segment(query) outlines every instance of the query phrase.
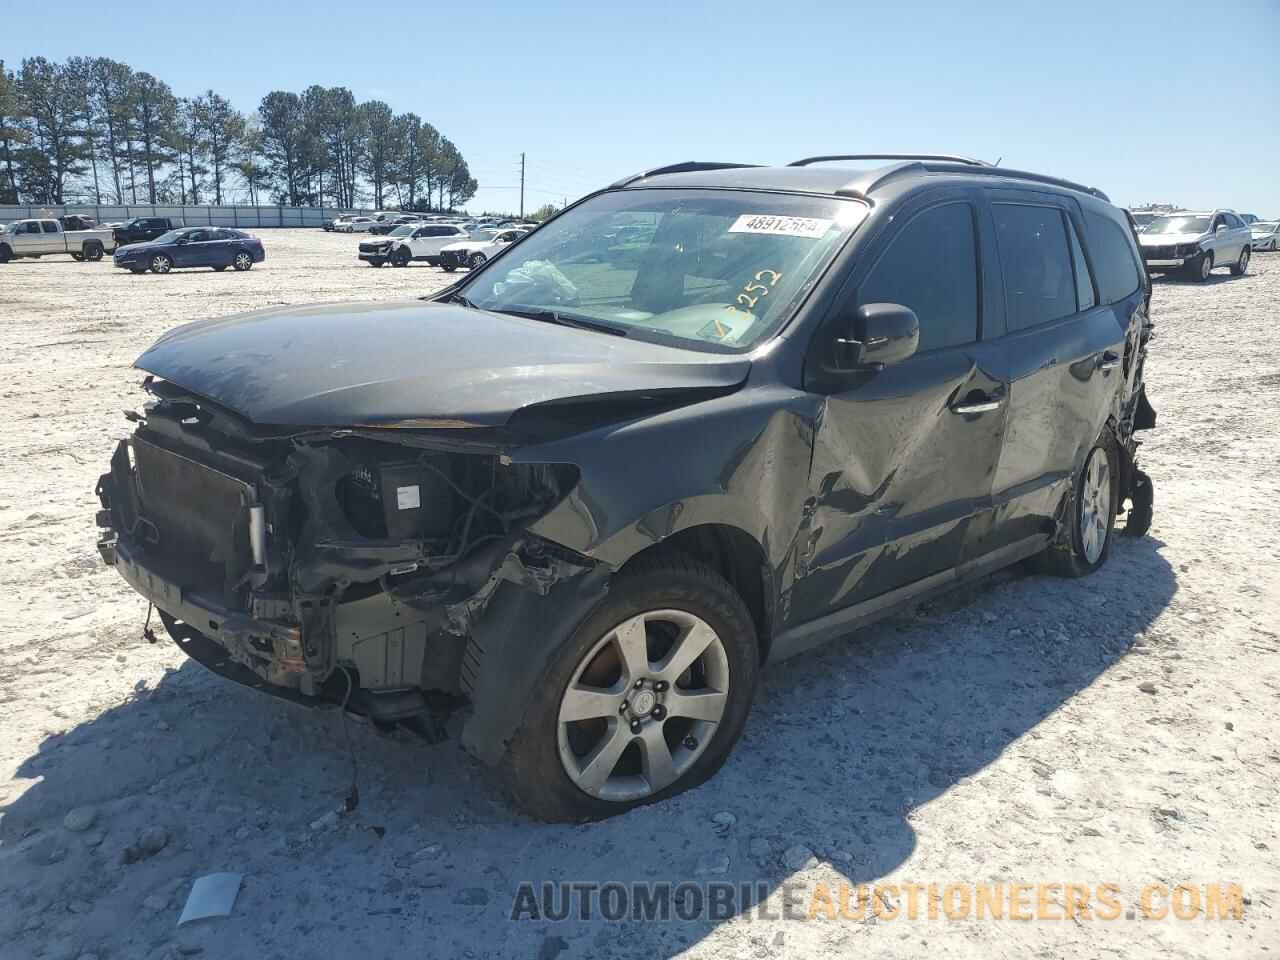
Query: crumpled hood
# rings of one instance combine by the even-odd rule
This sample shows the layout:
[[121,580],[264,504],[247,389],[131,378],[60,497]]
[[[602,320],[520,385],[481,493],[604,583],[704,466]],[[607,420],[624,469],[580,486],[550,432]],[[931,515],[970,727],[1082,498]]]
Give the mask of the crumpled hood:
[[447,304],[412,301],[389,303],[344,303],[268,310],[189,324],[169,332],[138,358],[134,365],[260,424],[303,426],[389,425],[405,421],[442,421],[419,426],[501,426],[519,409],[541,403],[614,394],[634,395],[681,390],[722,390],[742,383],[751,365],[745,357],[682,349]]

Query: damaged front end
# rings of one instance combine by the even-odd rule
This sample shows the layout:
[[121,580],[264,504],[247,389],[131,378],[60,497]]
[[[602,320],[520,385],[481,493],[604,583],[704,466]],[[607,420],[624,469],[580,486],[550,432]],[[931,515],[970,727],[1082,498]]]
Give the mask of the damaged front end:
[[578,468],[566,463],[513,463],[498,445],[427,429],[266,429],[162,380],[146,380],[152,398],[131,437],[121,441],[98,485],[100,552],[156,608],[173,639],[194,658],[228,677],[293,700],[340,702],[380,720],[421,714],[430,693],[461,694],[474,682],[475,628],[503,587],[538,598],[593,571],[593,560],[532,534],[528,527],[558,504],[577,483]]

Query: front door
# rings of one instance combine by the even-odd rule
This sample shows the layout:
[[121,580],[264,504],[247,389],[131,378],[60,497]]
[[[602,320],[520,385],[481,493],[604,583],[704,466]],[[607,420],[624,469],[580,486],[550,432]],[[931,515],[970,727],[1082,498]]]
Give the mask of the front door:
[[800,622],[951,570],[960,562],[972,523],[989,513],[993,473],[1000,454],[1006,414],[1007,389],[992,346],[982,340],[986,281],[979,265],[981,222],[977,191],[937,190],[905,207],[851,275],[845,308],[868,303],[899,303],[916,311],[921,328],[916,355],[876,372],[850,374],[846,385],[830,394],[815,435],[810,497],[790,605],[792,616]]

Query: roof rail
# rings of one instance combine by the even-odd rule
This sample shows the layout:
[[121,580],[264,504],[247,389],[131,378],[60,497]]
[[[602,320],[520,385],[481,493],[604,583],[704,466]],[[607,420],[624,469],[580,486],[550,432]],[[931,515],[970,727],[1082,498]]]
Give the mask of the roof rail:
[[836,196],[850,197],[864,200],[868,199],[870,192],[883,183],[899,175],[909,171],[926,172],[928,168],[920,161],[905,161],[885,167],[876,168],[865,171],[835,191]]
[[943,154],[851,154],[847,155],[827,155],[810,157],[795,161],[787,165],[795,167],[811,165],[815,163],[850,160],[892,160],[915,161],[939,161],[960,163],[976,166],[989,166],[985,162],[964,156]]
[[717,162],[685,161],[645,170],[617,181],[611,185],[611,189],[623,187],[639,180],[658,175],[711,170],[753,167],[759,165],[733,162]]
[[[1109,196],[1099,189],[1061,178],[1027,171],[983,165],[980,168],[962,170],[965,175],[972,174],[988,175],[1018,180],[1028,180],[1067,188],[1086,193],[1110,204]],[[947,172],[936,165],[925,165],[928,170],[936,172]]]

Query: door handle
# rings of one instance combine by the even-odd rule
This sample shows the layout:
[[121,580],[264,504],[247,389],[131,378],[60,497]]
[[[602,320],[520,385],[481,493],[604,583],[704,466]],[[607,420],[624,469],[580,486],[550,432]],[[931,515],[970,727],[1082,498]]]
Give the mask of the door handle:
[[1101,356],[1098,363],[1098,368],[1104,371],[1108,371],[1113,369],[1120,365],[1121,360],[1118,354],[1111,351],[1106,351]]
[[969,415],[989,412],[999,409],[1003,402],[1003,396],[983,396],[971,401],[954,405],[949,408],[954,413],[960,415]]

